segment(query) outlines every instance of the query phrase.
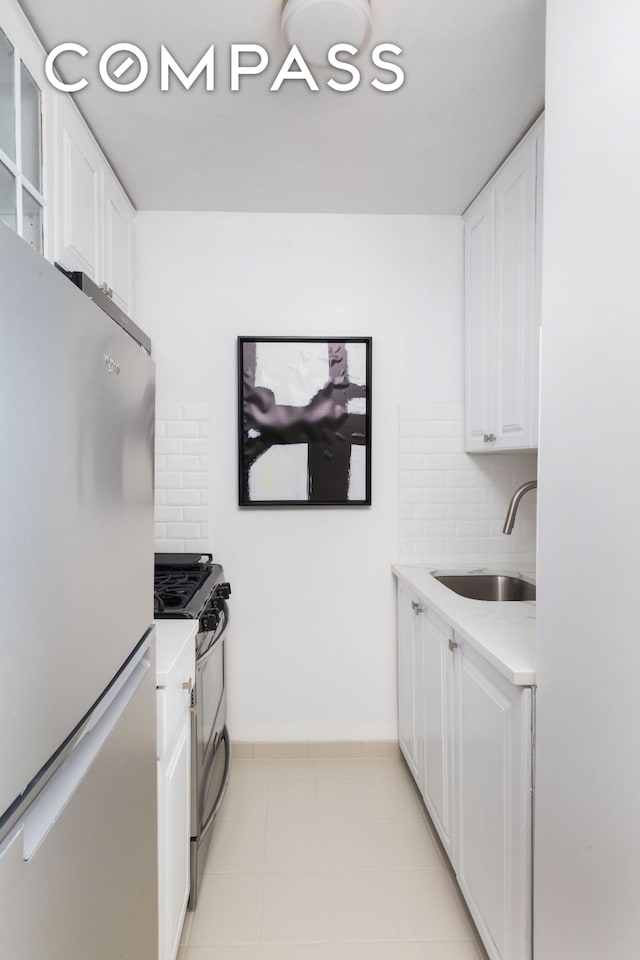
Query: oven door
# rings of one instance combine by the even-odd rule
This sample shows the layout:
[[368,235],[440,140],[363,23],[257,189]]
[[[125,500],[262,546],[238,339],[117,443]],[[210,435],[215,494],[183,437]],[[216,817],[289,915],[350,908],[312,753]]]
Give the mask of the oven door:
[[194,909],[213,823],[223,797],[230,771],[230,748],[226,726],[225,645],[229,620],[228,606],[225,602],[219,627],[208,645],[200,644],[201,650],[196,659],[195,708],[192,717],[192,733],[191,870],[191,884],[190,907]]

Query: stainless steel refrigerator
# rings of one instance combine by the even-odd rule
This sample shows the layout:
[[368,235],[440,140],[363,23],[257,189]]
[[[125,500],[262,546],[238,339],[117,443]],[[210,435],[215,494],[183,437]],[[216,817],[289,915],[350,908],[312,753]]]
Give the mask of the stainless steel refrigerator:
[[10,960],[157,960],[157,867],[154,637],[153,632],[153,505],[154,365],[145,349],[50,264],[0,222],[0,957]]

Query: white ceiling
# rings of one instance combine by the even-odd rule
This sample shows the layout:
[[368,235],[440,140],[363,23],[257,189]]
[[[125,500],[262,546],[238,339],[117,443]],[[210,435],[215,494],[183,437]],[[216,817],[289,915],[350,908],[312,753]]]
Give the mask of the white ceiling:
[[[78,41],[89,49],[88,88],[76,96],[78,104],[138,209],[367,213],[460,213],[544,106],[544,34],[545,0],[371,0],[375,26],[372,43],[394,42],[402,46],[407,82],[393,94],[376,93],[368,84],[374,72],[364,57],[362,86],[350,93],[338,95],[325,87],[329,69],[314,70],[322,91],[312,94],[302,82],[286,83],[278,94],[267,89],[287,51],[279,31],[281,0],[110,0],[109,4],[76,0],[23,0],[23,7],[48,50],[61,41]],[[127,94],[112,93],[97,78],[97,60],[111,42],[135,42],[149,55],[150,77],[140,90]],[[158,61],[163,42],[189,73],[209,45],[215,42],[217,55],[216,91],[174,89],[161,94]],[[229,45],[243,42],[257,42],[268,48],[272,63],[265,75],[247,78],[239,94],[230,93],[227,70]],[[77,57],[62,70],[77,79],[80,61]]]

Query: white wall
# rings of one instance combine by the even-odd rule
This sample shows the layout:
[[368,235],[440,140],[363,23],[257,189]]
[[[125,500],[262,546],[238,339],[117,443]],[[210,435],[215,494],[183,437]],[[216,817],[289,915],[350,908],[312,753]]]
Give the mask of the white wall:
[[640,533],[640,307],[638,222],[640,215],[640,72],[638,66],[640,5],[634,0],[548,0],[548,24],[542,369],[542,418],[540,442],[538,636],[537,646],[538,704],[536,836],[536,960],[636,960],[640,951],[640,645],[638,634],[638,585]]
[[[398,404],[409,401],[461,403],[463,387],[463,225],[459,217],[411,217],[142,213],[136,225],[137,320],[152,337],[158,369],[158,401],[211,403],[211,544],[233,585],[233,632],[229,650],[229,718],[232,737],[239,740],[395,739],[396,735],[395,607],[390,565],[397,552]],[[240,510],[237,506],[237,414],[236,339],[238,335],[318,335],[373,336],[373,504],[372,508]]]

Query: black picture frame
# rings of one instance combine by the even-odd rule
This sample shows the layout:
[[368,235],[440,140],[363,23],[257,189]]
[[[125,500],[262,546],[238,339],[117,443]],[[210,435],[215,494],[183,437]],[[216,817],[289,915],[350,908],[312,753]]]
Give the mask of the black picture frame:
[[371,507],[372,375],[372,337],[238,337],[238,462],[239,507]]

